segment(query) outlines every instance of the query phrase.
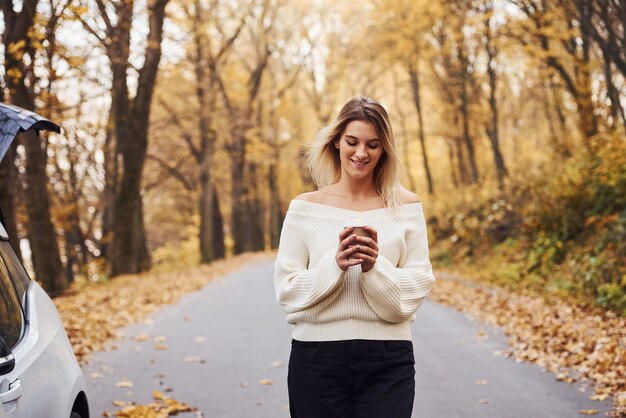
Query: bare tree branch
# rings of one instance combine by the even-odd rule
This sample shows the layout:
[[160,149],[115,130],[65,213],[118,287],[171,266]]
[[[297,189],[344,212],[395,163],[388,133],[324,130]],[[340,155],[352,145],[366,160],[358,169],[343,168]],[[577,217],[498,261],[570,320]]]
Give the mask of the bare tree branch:
[[[177,180],[189,191],[193,191],[195,188],[194,182],[186,178],[184,174],[179,169],[186,164],[186,160],[184,157],[173,166],[170,165],[164,160],[155,155],[147,153],[146,158],[155,162],[166,173],[171,177]],[[168,176],[161,176],[160,178],[144,187],[144,189],[149,190],[163,182]]]

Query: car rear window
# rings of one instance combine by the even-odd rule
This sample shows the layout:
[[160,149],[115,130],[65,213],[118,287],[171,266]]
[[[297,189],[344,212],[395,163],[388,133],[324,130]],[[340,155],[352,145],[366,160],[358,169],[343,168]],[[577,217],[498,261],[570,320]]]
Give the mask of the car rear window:
[[0,334],[6,343],[10,348],[14,348],[20,340],[22,336],[24,321],[18,295],[5,264],[0,257]]
[[0,241],[0,255],[4,262],[14,282],[19,298],[22,302],[22,305],[25,306],[25,295],[28,289],[31,280],[19,259],[10,246],[9,241]]

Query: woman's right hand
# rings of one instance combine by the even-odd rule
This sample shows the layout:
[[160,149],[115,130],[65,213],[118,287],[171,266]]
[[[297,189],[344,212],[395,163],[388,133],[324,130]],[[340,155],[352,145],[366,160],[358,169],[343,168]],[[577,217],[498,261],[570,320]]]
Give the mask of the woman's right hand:
[[357,241],[357,236],[352,233],[353,228],[346,228],[339,233],[339,244],[336,255],[336,260],[337,264],[341,270],[346,271],[349,267],[361,264],[363,260],[359,258],[350,257],[359,251],[359,245],[355,244]]

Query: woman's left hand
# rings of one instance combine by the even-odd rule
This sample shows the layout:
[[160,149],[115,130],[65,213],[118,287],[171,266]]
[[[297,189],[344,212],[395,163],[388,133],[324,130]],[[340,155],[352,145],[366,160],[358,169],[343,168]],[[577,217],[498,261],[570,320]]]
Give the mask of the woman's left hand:
[[370,234],[370,238],[358,236],[355,243],[359,248],[356,253],[351,256],[356,258],[363,259],[361,266],[362,272],[366,272],[372,269],[377,259],[378,253],[377,231],[373,228],[368,226],[364,226],[363,229]]

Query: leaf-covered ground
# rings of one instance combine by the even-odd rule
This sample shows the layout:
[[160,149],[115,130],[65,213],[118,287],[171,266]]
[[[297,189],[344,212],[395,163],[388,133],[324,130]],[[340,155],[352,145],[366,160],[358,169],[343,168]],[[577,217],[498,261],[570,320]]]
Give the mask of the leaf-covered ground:
[[269,260],[274,256],[267,253],[256,253],[243,255],[215,262],[208,265],[192,266],[168,272],[121,276],[106,282],[92,284],[54,299],[79,363],[84,363],[89,352],[105,350],[110,340],[116,337],[118,329],[140,322],[148,315],[165,305],[176,303],[182,295],[201,289],[212,279],[240,269],[249,263]]
[[[199,290],[214,278],[219,277],[240,269],[253,262],[270,261],[275,254],[257,253],[243,255],[201,266],[192,266],[174,271],[122,276],[102,283],[94,283],[54,299],[77,358],[81,364],[88,362],[88,354],[95,351],[102,351],[112,348],[119,330],[129,325],[141,322],[151,313],[166,305],[175,303],[185,294]],[[123,418],[165,418],[183,412],[194,412],[194,408],[155,391],[153,403],[142,405],[116,401],[113,406],[120,407],[117,411],[105,412],[104,416]]]
[[[508,337],[510,348],[508,352],[501,354],[511,356],[517,360],[536,363],[554,374],[557,379],[570,383],[577,382],[588,382],[591,399],[603,400],[610,397],[614,402],[613,416],[626,416],[626,318],[620,317],[609,311],[584,309],[567,303],[562,299],[554,298],[550,299],[523,293],[513,293],[503,288],[489,287],[467,280],[463,280],[441,272],[430,296],[432,300],[452,307],[488,323],[501,327]],[[595,411],[579,411],[583,414],[589,414]]]
[[[561,299],[546,299],[539,296],[517,292],[494,286],[488,286],[443,273],[437,273],[437,280],[430,297],[435,301],[452,307],[493,325],[501,326],[509,338],[510,350],[505,354],[519,361],[533,362],[555,374],[557,379],[567,382],[588,382],[588,393],[594,399],[612,398],[615,406],[612,416],[626,416],[626,319],[600,309],[592,311],[568,304]],[[55,300],[77,357],[81,363],[87,362],[89,353],[111,348],[119,329],[144,320],[146,316],[164,305],[176,303],[182,295],[198,290],[214,278],[236,270],[251,262],[270,261],[274,255],[265,253],[244,255],[205,266],[195,266],[170,272],[119,277],[108,282],[90,285]],[[165,417],[195,409],[158,393],[153,403],[146,405],[115,405],[123,408],[108,414],[113,417]],[[580,414],[595,414],[594,410],[584,410]]]

